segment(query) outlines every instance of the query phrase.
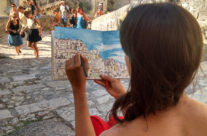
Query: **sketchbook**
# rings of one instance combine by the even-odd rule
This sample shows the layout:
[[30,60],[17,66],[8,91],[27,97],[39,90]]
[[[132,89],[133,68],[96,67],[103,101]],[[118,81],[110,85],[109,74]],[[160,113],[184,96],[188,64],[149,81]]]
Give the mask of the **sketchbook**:
[[87,79],[100,79],[100,74],[105,74],[110,76],[114,78],[129,78],[128,72],[126,66],[124,57],[125,55],[121,47],[119,36],[119,31],[98,31],[83,29],[68,28],[60,27],[55,27],[55,29],[52,33],[52,76],[53,80],[66,80],[67,78],[65,71],[65,61],[72,57],[79,51],[82,55],[88,59],[89,65],[89,70]]

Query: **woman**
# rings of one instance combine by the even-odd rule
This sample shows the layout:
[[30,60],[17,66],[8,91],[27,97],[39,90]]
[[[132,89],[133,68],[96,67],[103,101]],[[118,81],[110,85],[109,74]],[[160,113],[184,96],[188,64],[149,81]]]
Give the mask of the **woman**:
[[77,27],[77,12],[75,8],[73,8],[72,11],[72,15],[70,20],[70,24],[72,24],[72,27],[75,28]]
[[36,0],[33,0],[32,3],[32,4],[35,8],[34,12],[35,10],[35,13],[34,14],[36,19],[40,19],[41,8],[40,7],[37,3]]
[[[24,14],[24,8],[21,6],[19,6],[18,9],[19,18],[21,25],[21,29],[25,29],[23,28],[25,27],[27,23],[27,19],[25,15]],[[21,33],[21,37],[24,38],[25,37],[25,33]]]
[[23,45],[23,42],[21,36],[20,37],[21,25],[19,19],[18,20],[17,15],[14,11],[13,13],[11,13],[9,21],[7,23],[6,28],[6,32],[9,33],[8,38],[8,43],[10,46],[14,46],[16,50],[16,54],[17,52],[18,56],[21,52],[21,50],[20,50]]
[[10,16],[15,13],[17,18],[19,17],[18,12],[16,5],[17,4],[12,3],[11,6],[10,12]]
[[86,29],[87,29],[88,25],[88,20],[87,16],[86,16],[81,8],[78,8],[77,17],[77,28]]
[[[170,3],[159,3],[152,4],[141,5],[131,10],[123,22],[120,31],[120,38],[122,47],[126,55],[125,58],[130,77],[130,85],[127,92],[120,81],[104,75],[101,76],[102,80],[95,80],[95,82],[106,88],[109,93],[116,98],[110,114],[117,122],[116,126],[111,126],[107,123],[104,124],[100,118],[96,117],[90,118],[88,108],[86,94],[86,79],[82,70],[80,56],[84,61],[86,69],[88,69],[88,60],[78,53],[78,54],[66,62],[66,72],[69,80],[72,86],[75,106],[76,136],[93,136],[97,135],[104,136],[207,136],[207,106],[190,98],[185,94],[184,90],[192,81],[199,67],[201,60],[203,45],[201,30],[197,21],[190,13],[181,7]],[[123,112],[124,118],[118,117],[120,110]]]
[[94,18],[101,16],[104,14],[103,10],[103,6],[100,2],[98,9],[98,10],[94,16]]
[[31,10],[27,11],[25,11],[25,15],[27,18],[27,24],[22,32],[23,33],[27,28],[28,30],[27,39],[27,43],[28,47],[32,48],[34,51],[34,56],[37,58],[39,58],[39,50],[37,46],[37,43],[42,40],[41,37],[42,33],[42,29],[40,24],[38,20],[34,17]]
[[53,21],[51,26],[51,30],[54,30],[54,27],[59,25],[61,22],[61,21],[60,13],[57,9],[53,11],[53,15],[54,15]]
[[98,9],[98,10],[94,16],[94,18],[96,18],[103,15],[103,11],[100,9]]

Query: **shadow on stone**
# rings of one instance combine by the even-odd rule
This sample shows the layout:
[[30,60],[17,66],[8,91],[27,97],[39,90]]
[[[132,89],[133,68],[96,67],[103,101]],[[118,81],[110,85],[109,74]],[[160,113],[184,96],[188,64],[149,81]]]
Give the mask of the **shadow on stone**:
[[52,119],[50,120],[42,121],[33,123],[26,126],[18,130],[9,136],[74,136],[74,132],[70,128],[60,121],[56,119]]

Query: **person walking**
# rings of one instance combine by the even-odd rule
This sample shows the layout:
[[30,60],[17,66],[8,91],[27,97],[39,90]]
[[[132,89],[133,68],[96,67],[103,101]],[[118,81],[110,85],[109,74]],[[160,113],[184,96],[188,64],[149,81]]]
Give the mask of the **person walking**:
[[29,11],[25,11],[25,14],[27,18],[27,24],[23,31],[23,32],[27,29],[28,29],[27,42],[28,47],[32,48],[34,51],[34,56],[37,58],[39,58],[39,50],[37,46],[37,43],[42,40],[41,36],[42,34],[42,30],[41,26],[39,22],[33,15],[31,10]]
[[63,1],[60,7],[61,18],[61,22],[65,28],[66,26],[67,28],[68,17],[69,19],[69,12],[70,14],[69,8],[65,3],[64,1]]
[[[24,11],[25,11],[23,7],[21,6],[18,7],[19,18],[21,26],[21,30],[23,30],[27,24],[27,19],[25,15],[24,16]],[[25,36],[25,32],[22,32],[20,33],[22,38],[26,37]]]
[[21,52],[20,48],[21,49],[23,45],[22,37],[21,39],[20,33],[21,29],[21,25],[16,13],[14,11],[10,16],[6,26],[6,31],[9,35],[8,36],[8,43],[10,46],[14,46],[16,50],[16,54],[17,52],[18,56]]
[[9,16],[10,15],[13,15],[14,12],[17,18],[19,17],[18,12],[16,5],[16,4],[13,3],[9,6],[11,7],[10,12]]

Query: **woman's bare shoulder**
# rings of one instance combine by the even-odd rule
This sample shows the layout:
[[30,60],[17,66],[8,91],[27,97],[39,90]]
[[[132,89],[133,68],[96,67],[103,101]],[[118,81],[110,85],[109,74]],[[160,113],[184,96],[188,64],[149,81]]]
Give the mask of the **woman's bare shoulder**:
[[189,106],[189,110],[190,110],[193,112],[191,113],[195,115],[195,117],[202,117],[203,119],[203,117],[207,119],[207,104],[205,104],[196,100],[192,99],[190,99],[191,103],[190,101],[191,106]]
[[189,104],[188,104],[184,115],[185,123],[189,125],[186,126],[188,126],[188,130],[194,134],[198,135],[205,136],[207,135],[207,105],[198,101],[191,99],[190,98]]
[[116,125],[111,128],[103,132],[100,136],[123,136],[121,135],[122,133],[121,134],[122,129],[120,129],[120,125]]

